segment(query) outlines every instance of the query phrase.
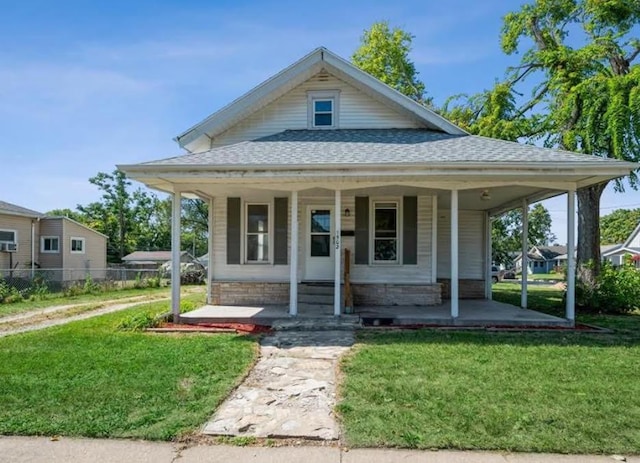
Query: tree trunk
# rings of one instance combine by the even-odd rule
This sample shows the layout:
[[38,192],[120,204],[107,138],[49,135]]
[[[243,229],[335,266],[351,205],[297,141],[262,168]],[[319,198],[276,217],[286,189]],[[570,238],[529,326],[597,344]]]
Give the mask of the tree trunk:
[[600,229],[599,225],[600,205],[601,195],[609,182],[606,182],[577,190],[578,204],[578,235],[577,258],[577,278],[581,283],[590,287],[594,286],[596,279],[600,272],[601,265],[600,246]]

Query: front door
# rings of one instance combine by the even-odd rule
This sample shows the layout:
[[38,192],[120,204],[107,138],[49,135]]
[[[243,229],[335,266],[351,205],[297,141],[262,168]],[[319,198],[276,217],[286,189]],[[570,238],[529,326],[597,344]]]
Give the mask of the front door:
[[305,255],[306,269],[305,276],[306,280],[334,280],[334,255],[333,236],[334,227],[333,208],[329,206],[310,206],[307,208],[305,234],[306,232],[306,257]]

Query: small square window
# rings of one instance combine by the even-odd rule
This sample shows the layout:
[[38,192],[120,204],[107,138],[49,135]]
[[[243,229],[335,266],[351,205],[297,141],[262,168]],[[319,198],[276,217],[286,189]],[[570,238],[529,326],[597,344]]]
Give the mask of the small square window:
[[59,253],[59,237],[55,236],[42,236],[41,239],[41,252],[46,253]]
[[78,238],[72,237],[71,240],[71,245],[70,252],[73,253],[84,254],[85,252],[85,239],[83,238]]
[[18,240],[16,238],[17,232],[13,230],[0,230],[0,242],[14,243]]
[[313,91],[308,93],[309,128],[328,129],[338,127],[338,111],[339,105],[338,101],[339,91]]

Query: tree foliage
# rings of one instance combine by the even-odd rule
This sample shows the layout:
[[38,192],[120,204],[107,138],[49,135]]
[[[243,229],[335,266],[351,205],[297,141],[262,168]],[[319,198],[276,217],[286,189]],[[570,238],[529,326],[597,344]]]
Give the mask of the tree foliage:
[[407,96],[422,104],[429,105],[432,100],[425,95],[425,84],[418,79],[418,72],[409,57],[412,47],[412,41],[414,36],[398,27],[390,28],[388,21],[381,21],[373,24],[370,29],[364,31],[359,48],[352,54],[352,62],[359,68]]
[[[523,217],[521,209],[514,209],[495,219],[492,224],[492,256],[494,263],[508,266],[512,265],[513,256],[522,251],[522,229]],[[555,235],[551,232],[552,222],[549,212],[542,204],[538,203],[529,208],[528,221],[528,240],[527,247],[548,245],[554,242],[556,239]]]
[[620,244],[627,240],[627,239],[640,222],[640,209],[618,209],[611,213],[602,217],[600,222],[601,228],[601,243],[606,245],[611,244]]
[[[471,97],[459,98],[447,102],[443,110],[445,115],[472,133],[510,140],[522,139],[542,142],[545,146],[561,148],[601,157],[636,161],[640,160],[640,67],[634,62],[640,54],[640,42],[635,35],[640,17],[640,3],[636,0],[534,0],[505,16],[501,36],[502,50],[509,55],[520,54],[520,63],[508,70],[504,79],[492,89]],[[581,264],[579,277],[594,281],[600,266],[599,202],[606,183],[578,190],[578,260]],[[634,172],[629,179],[631,186],[636,187],[637,179]],[[617,189],[622,189],[622,183],[616,182]],[[583,265],[591,260],[594,265]]]

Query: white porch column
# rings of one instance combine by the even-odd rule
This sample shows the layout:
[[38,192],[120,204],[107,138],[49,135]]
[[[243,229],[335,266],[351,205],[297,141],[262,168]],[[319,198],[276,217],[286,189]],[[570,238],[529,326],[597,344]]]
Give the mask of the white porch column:
[[435,284],[437,281],[437,276],[438,232],[438,198],[436,194],[432,198],[432,227],[431,234],[432,238],[431,245],[431,267],[432,275],[431,282]]
[[568,199],[567,210],[567,235],[568,239],[567,246],[567,265],[566,310],[566,319],[575,323],[575,276],[576,270],[575,247],[575,191],[571,190],[567,194]]
[[341,209],[341,191],[336,189],[335,194],[334,226],[334,246],[335,268],[335,274],[334,278],[335,282],[334,287],[334,316],[340,316],[341,312],[341,215],[342,217]]
[[214,261],[213,251],[214,247],[213,243],[214,219],[214,198],[209,198],[208,203],[208,257],[207,280],[207,303],[212,305],[212,285]]
[[172,199],[171,239],[172,262],[171,265],[171,304],[174,323],[179,323],[180,311],[180,265],[181,243],[181,194],[180,190],[175,190]]
[[492,223],[490,215],[488,211],[485,215],[485,253],[486,257],[485,268],[485,298],[492,301],[492,286],[493,282],[492,277],[492,268],[493,264],[492,255],[492,237],[491,233],[492,227]]
[[298,289],[297,284],[298,262],[298,192],[294,190],[291,194],[290,216],[291,220],[290,255],[290,301],[289,316],[297,316]]
[[521,308],[526,309],[527,307],[527,296],[528,274],[528,203],[527,199],[524,199],[522,209],[522,260],[521,258],[522,266],[521,291]]
[[458,268],[459,264],[458,255],[458,190],[452,190],[451,193],[451,274],[450,279],[451,313],[451,317],[455,319],[459,314],[459,284],[458,279],[459,275]]

